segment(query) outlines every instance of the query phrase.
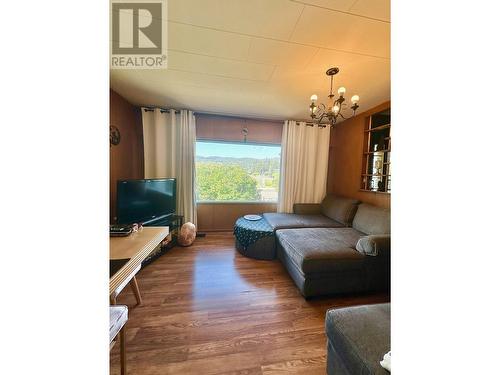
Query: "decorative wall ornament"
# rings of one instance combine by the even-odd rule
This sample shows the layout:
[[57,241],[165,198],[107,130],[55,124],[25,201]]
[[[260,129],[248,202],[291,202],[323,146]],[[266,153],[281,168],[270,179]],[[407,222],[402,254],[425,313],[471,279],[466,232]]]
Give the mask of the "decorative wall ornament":
[[110,125],[110,145],[115,145],[115,146],[119,144],[121,139],[120,131],[119,130],[116,126]]
[[245,127],[242,129],[243,139],[244,137],[244,142],[246,142],[247,141],[248,129],[249,128]]

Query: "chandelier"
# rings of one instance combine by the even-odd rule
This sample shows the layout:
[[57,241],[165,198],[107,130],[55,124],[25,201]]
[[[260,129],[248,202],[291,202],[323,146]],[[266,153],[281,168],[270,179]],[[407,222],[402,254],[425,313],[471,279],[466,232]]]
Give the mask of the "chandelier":
[[[309,108],[311,118],[316,121],[318,125],[328,124],[333,128],[339,116],[343,119],[346,119],[342,112],[348,104],[343,103],[347,100],[344,97],[346,91],[346,87],[341,87],[337,90],[339,97],[334,100],[335,95],[333,93],[333,76],[339,72],[339,67],[333,67],[326,70],[326,75],[330,77],[330,93],[328,96],[329,99],[326,105],[322,103],[318,105],[316,104],[318,97],[315,93],[310,97],[311,101]],[[359,96],[354,94],[351,98],[351,108],[353,111],[352,117],[355,113],[358,108]]]

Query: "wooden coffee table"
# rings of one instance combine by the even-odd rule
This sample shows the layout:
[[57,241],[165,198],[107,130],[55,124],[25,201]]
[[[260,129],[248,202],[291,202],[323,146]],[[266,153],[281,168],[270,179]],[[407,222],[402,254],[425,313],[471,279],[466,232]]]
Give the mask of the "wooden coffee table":
[[144,260],[169,234],[169,227],[144,227],[139,231],[131,234],[125,237],[110,237],[110,260],[123,260],[123,266],[115,273],[110,277],[109,288],[110,297],[124,281],[130,278],[132,274],[141,264]]

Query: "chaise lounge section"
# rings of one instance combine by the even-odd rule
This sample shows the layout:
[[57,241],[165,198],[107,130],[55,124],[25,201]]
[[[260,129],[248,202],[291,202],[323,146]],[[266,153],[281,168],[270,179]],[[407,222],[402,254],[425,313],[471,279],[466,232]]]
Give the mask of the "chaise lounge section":
[[362,203],[358,207],[352,223],[352,228],[346,227],[277,229],[276,233],[277,245],[277,255],[287,270],[302,294],[306,298],[330,294],[375,291],[388,291],[390,283],[390,210]]
[[271,260],[276,258],[275,232],[279,229],[290,228],[334,228],[350,226],[359,202],[358,200],[331,195],[327,195],[320,204],[294,204],[294,213],[263,213],[263,219],[256,221],[249,221],[243,218],[239,218],[236,222],[234,228],[235,242],[235,246],[238,251],[245,256],[256,259],[265,260]]

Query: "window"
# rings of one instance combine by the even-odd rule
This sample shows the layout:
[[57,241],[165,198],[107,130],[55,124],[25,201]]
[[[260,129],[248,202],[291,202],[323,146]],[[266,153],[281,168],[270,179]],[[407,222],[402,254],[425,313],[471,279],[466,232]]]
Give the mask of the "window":
[[281,146],[243,143],[204,141],[197,141],[196,148],[196,197],[198,202],[218,202],[222,201],[243,202],[277,202],[278,196],[280,173],[280,160]]

